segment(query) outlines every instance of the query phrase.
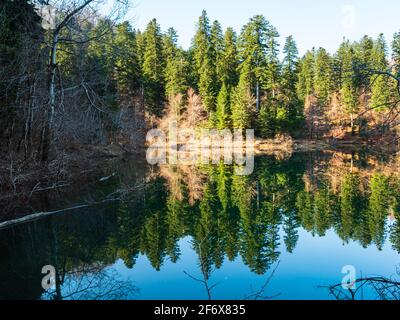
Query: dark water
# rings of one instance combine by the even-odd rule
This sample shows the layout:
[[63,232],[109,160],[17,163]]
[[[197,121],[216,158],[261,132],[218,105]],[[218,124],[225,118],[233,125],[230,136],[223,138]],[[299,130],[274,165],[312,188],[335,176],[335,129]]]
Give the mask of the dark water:
[[[50,207],[100,199],[117,190],[126,190],[122,201],[111,202],[53,216],[0,231],[0,299],[255,299],[333,299],[325,286],[342,282],[342,266],[353,265],[359,277],[369,275],[393,276],[400,261],[400,224],[395,220],[400,214],[400,180],[394,163],[364,155],[311,153],[307,154],[295,154],[289,159],[280,160],[267,156],[256,159],[255,172],[250,176],[235,176],[231,166],[178,167],[151,168],[144,164],[129,160],[108,168],[107,174],[116,173],[111,179],[95,184],[71,200],[68,194],[43,194]],[[56,268],[56,285],[47,291],[42,288],[42,268],[47,264]],[[364,298],[377,298],[373,288],[366,288],[362,293]]]

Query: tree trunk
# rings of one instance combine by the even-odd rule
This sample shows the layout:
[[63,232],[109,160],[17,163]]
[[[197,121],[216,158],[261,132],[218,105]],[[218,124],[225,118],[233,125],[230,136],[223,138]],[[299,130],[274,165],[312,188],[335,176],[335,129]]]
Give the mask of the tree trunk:
[[354,118],[353,114],[350,115],[351,119],[351,132],[354,137],[355,132],[354,131]]
[[259,82],[257,82],[256,87],[256,111],[259,111],[260,105],[260,101],[259,86]]
[[53,36],[49,66],[49,73],[48,96],[48,107],[45,114],[45,123],[42,130],[41,145],[41,160],[42,164],[48,163],[50,149],[51,145],[51,140],[53,123],[55,108],[56,99],[55,84],[56,79],[57,59],[57,53],[58,39],[59,35],[57,30]]

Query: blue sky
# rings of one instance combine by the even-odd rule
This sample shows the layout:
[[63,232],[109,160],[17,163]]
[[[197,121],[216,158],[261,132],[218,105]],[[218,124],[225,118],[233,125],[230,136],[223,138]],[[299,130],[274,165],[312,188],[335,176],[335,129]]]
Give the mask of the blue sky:
[[334,52],[344,37],[354,40],[358,40],[365,34],[375,37],[381,32],[385,34],[389,44],[394,33],[400,31],[400,21],[398,17],[400,10],[400,1],[396,0],[291,0],[249,0],[243,1],[227,0],[133,0],[132,7],[126,17],[135,28],[144,29],[150,19],[156,18],[164,31],[172,25],[179,33],[179,44],[185,48],[189,46],[195,30],[195,23],[203,9],[207,10],[210,20],[218,19],[224,28],[231,26],[238,32],[251,16],[262,13],[278,30],[283,40],[287,35],[294,35],[301,54],[313,47],[325,47],[329,52]]

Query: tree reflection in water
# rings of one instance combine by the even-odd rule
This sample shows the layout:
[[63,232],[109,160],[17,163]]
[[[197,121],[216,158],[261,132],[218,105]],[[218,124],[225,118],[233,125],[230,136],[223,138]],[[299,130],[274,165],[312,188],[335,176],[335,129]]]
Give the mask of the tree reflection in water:
[[[45,297],[86,299],[101,298],[119,298],[118,289],[135,294],[136,288],[128,289],[106,268],[121,259],[128,268],[133,268],[139,255],[145,255],[154,269],[160,270],[167,259],[177,263],[181,254],[178,241],[186,236],[192,238],[192,247],[199,258],[203,280],[208,282],[213,270],[221,268],[225,260],[233,261],[239,257],[253,273],[264,276],[279,259],[282,248],[291,253],[296,251],[300,227],[313,235],[323,236],[331,229],[342,239],[344,244],[355,241],[365,248],[374,245],[380,250],[388,239],[393,248],[400,253],[400,181],[397,165],[400,161],[381,161],[361,154],[331,153],[298,153],[285,160],[264,156],[256,159],[255,172],[249,176],[234,176],[234,167],[225,165],[190,167],[166,166],[149,170],[144,176],[138,177],[137,172],[126,168],[106,183],[108,190],[124,190],[124,201],[115,202],[41,220],[0,231],[0,250],[1,254],[0,275],[0,298],[40,298],[44,294],[40,284],[42,275],[40,271],[43,265],[54,265],[60,273],[61,293],[46,293]],[[84,281],[78,274],[88,275]],[[141,188],[129,188],[139,184]]]

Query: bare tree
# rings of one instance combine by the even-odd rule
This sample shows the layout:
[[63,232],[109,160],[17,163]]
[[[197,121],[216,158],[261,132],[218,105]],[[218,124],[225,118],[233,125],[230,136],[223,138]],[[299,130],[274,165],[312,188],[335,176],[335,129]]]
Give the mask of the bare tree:
[[[40,148],[40,155],[42,163],[47,163],[49,157],[56,106],[57,90],[56,91],[57,71],[60,65],[57,57],[59,45],[64,42],[71,42],[81,44],[100,39],[104,35],[111,30],[113,26],[125,13],[128,7],[128,0],[115,0],[111,3],[106,0],[33,0],[39,9],[45,6],[52,8],[46,14],[54,14],[48,26],[48,35],[46,43],[49,49],[48,76],[48,101],[45,116],[44,124],[42,128]],[[85,21],[93,21],[100,16],[102,12],[108,12],[106,20],[110,22],[99,35],[93,36],[82,32],[80,25],[77,21],[81,23]],[[41,10],[38,12],[45,12]]]
[[386,70],[382,70],[372,69],[362,66],[358,70],[362,76],[366,79],[372,79],[372,82],[364,89],[364,93],[369,90],[371,86],[378,78],[378,76],[382,76],[394,82],[395,84],[396,93],[397,97],[394,96],[390,101],[385,102],[381,104],[370,107],[363,111],[359,113],[355,120],[360,119],[367,114],[377,109],[384,108],[389,109],[385,114],[385,118],[382,123],[378,126],[373,127],[369,132],[370,134],[376,131],[381,127],[394,128],[400,124],[399,116],[400,114],[399,106],[400,104],[400,78],[399,74],[395,72],[393,68]]
[[130,281],[121,279],[120,275],[113,269],[98,263],[92,264],[84,264],[67,272],[64,267],[60,270],[56,270],[55,288],[47,290],[43,295],[41,299],[60,300],[123,300],[135,297],[140,290]]
[[275,267],[272,271],[270,275],[268,276],[263,284],[260,288],[259,290],[251,290],[253,291],[242,299],[245,300],[269,300],[277,297],[281,295],[280,293],[270,296],[266,295],[266,291],[269,284],[271,280],[274,276],[276,271],[279,267],[280,261],[278,261]]
[[354,283],[355,284],[354,288],[349,288],[347,289],[343,288],[342,283],[328,286],[321,287],[328,289],[330,295],[332,295],[335,299],[340,300],[364,300],[364,291],[369,289],[372,293],[374,295],[373,298],[381,300],[400,300],[400,282],[395,280],[379,276],[374,277],[370,277],[362,278],[357,279]]

